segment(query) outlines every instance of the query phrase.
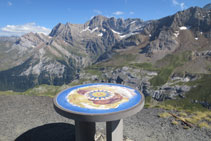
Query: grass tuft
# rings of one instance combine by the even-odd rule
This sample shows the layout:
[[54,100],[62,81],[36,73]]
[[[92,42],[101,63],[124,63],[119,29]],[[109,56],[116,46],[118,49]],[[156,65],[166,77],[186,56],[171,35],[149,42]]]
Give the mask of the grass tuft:
[[210,127],[207,122],[202,122],[197,125],[201,128],[210,128]]
[[183,112],[180,112],[179,115],[183,117],[187,117],[187,113]]
[[185,117],[185,121],[186,121],[195,125],[198,123],[198,120],[194,118],[190,117],[186,118]]
[[178,125],[179,124],[178,121],[174,120],[171,122],[173,125]]
[[157,115],[161,118],[167,118],[172,116],[167,112],[163,112],[165,113],[161,113]]

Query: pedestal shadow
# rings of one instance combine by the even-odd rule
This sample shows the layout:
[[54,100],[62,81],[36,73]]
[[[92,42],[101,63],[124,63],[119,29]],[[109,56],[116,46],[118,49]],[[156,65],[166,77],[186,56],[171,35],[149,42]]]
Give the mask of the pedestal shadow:
[[34,128],[29,130],[22,134],[14,140],[17,141],[68,141],[75,141],[75,126],[71,124],[63,123],[50,123],[52,124],[47,124],[37,127]]

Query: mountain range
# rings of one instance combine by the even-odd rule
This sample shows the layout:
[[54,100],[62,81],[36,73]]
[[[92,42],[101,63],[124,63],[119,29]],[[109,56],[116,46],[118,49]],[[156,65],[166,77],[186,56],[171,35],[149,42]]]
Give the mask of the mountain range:
[[124,56],[126,59],[115,63],[119,64],[128,65],[127,61],[130,60],[129,65],[134,64],[149,63],[158,68],[165,66],[169,60],[165,58],[169,55],[177,55],[186,54],[188,58],[183,65],[181,65],[174,70],[174,74],[181,72],[199,74],[211,74],[211,3],[202,8],[198,7],[192,7],[186,10],[178,12],[176,14],[156,20],[144,21],[140,19],[117,19],[113,17],[109,18],[101,15],[95,17],[83,24],[59,23],[53,28],[49,35],[45,35],[40,33],[29,33],[19,37],[0,37],[0,90],[6,90],[23,91],[41,84],[58,85],[68,84],[79,77],[82,70],[88,67],[99,64],[114,65],[118,56]]

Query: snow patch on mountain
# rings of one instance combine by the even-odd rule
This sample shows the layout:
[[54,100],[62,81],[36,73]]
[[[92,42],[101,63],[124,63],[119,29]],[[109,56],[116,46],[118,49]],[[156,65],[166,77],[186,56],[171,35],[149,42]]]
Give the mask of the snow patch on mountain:
[[179,35],[179,31],[175,31],[174,35],[176,36],[174,37],[178,37]]
[[134,35],[139,34],[137,33],[129,33],[127,34],[121,35],[120,37],[121,39]]
[[94,31],[98,30],[98,27],[97,27],[93,29],[89,32],[91,33],[96,32]]
[[120,35],[121,33],[118,32],[112,29],[111,29],[113,33]]
[[130,24],[130,25],[135,23],[137,21],[132,21]]
[[191,27],[182,26],[178,28],[181,30],[187,30]]
[[93,28],[95,29],[90,30],[89,26],[87,27],[80,32],[80,33],[88,31],[91,33],[96,32],[94,31],[98,30],[98,27]]
[[80,32],[81,33],[86,31],[90,31],[89,26],[87,27]]
[[102,37],[103,35],[103,33],[98,34],[99,37]]

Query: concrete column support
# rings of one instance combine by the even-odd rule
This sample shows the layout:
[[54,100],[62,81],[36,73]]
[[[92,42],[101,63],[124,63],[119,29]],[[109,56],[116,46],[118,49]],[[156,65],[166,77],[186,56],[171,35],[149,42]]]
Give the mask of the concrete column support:
[[94,139],[96,131],[96,127],[95,122],[89,122],[79,121],[75,120],[75,136],[76,134],[75,139],[77,141],[94,141]]
[[119,119],[121,120],[111,121],[106,122],[106,133],[107,141],[123,141],[123,119]]

